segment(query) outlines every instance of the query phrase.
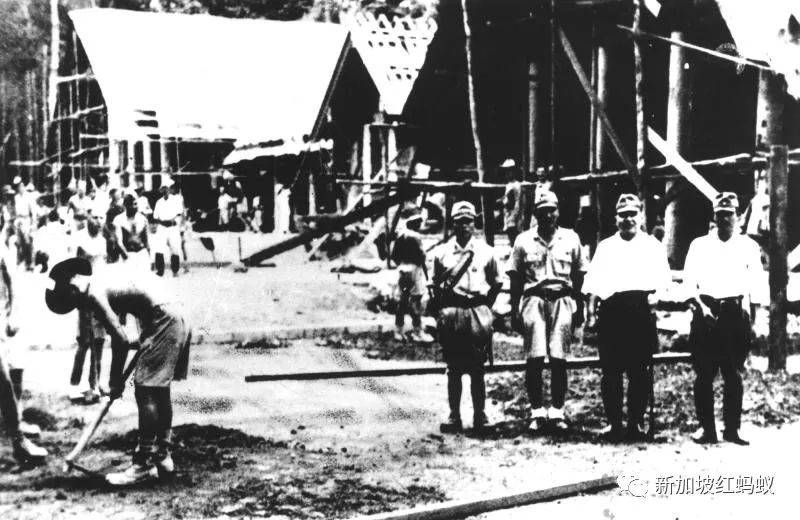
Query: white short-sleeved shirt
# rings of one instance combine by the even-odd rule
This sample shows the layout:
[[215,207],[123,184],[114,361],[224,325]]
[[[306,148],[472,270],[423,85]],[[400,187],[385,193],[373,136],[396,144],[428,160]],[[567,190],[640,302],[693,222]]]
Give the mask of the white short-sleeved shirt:
[[757,243],[745,235],[735,234],[725,242],[721,240],[715,230],[708,234],[697,238],[691,243],[684,266],[684,283],[689,289],[714,298],[722,298],[751,295],[762,271],[761,252]]
[[671,272],[664,247],[657,239],[646,233],[640,231],[630,240],[624,240],[618,233],[600,242],[589,266],[583,286],[583,292],[606,299],[616,293],[627,291],[658,291],[666,289],[671,283]]
[[574,274],[586,270],[586,261],[578,235],[573,231],[559,226],[548,244],[541,238],[536,230],[529,230],[524,232],[517,237],[508,262],[507,272],[522,275],[525,290],[549,281],[559,281],[564,282],[571,287]]
[[156,201],[153,216],[156,220],[163,221],[168,221],[173,220],[182,215],[183,209],[181,201],[171,194],[168,199],[160,198]]
[[486,296],[492,287],[502,284],[495,255],[494,249],[482,240],[474,237],[462,248],[458,243],[456,239],[452,238],[440,247],[434,256],[434,276],[438,276],[441,272],[454,268],[467,251],[473,251],[474,255],[469,267],[453,289],[454,293],[467,297]]

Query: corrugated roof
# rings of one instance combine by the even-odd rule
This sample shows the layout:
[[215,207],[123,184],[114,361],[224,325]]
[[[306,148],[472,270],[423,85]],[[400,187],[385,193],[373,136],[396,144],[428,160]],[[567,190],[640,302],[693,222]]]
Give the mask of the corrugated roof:
[[800,2],[796,0],[769,0],[765,1],[717,0],[718,6],[736,44],[738,53],[745,57],[767,62],[771,67],[785,76],[789,93],[800,99],[800,33],[793,36],[788,34],[789,20],[792,15],[800,23]]
[[281,140],[301,140],[311,133],[348,36],[348,30],[340,25],[301,21],[293,22],[225,18],[206,15],[169,14],[110,9],[82,9],[69,12],[104,96],[108,111],[108,132],[111,139],[143,139],[146,135],[207,139],[233,139],[247,143]]
[[418,18],[400,17],[390,20],[383,14],[376,17],[369,12],[359,12],[345,22],[350,29],[354,45],[362,59],[379,92],[380,109],[395,116],[401,114],[424,61],[428,46],[437,28],[436,22],[431,18]]

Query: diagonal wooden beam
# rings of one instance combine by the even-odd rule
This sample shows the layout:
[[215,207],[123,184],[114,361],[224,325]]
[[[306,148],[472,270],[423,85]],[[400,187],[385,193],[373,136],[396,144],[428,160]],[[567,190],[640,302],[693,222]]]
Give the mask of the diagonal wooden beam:
[[611,141],[613,146],[632,178],[638,189],[640,184],[640,180],[638,172],[635,165],[625,150],[621,139],[614,129],[607,115],[605,104],[599,99],[591,88],[591,84],[579,61],[572,45],[568,39],[562,28],[559,27],[557,32],[563,48],[575,72],[582,87],[590,102],[595,109],[605,131]]
[[664,156],[668,163],[675,167],[679,172],[709,200],[713,201],[718,192],[710,183],[695,170],[693,166],[689,163],[671,146],[656,132],[652,128],[648,127],[647,136],[649,142]]

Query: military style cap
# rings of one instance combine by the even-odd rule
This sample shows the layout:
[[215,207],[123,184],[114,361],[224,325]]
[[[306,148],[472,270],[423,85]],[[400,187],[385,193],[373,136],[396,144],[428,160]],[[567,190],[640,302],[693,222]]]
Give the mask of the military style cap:
[[616,212],[619,213],[625,211],[634,211],[639,212],[642,206],[641,202],[638,196],[634,194],[621,194],[616,205]]
[[452,220],[468,219],[473,220],[476,218],[476,211],[474,206],[472,203],[465,201],[459,201],[453,205],[452,212]]
[[713,212],[726,212],[735,213],[739,206],[738,198],[736,194],[732,192],[721,192],[714,198],[713,205]]
[[549,207],[554,208],[558,208],[558,199],[555,193],[549,190],[540,190],[536,192],[534,207],[536,209]]

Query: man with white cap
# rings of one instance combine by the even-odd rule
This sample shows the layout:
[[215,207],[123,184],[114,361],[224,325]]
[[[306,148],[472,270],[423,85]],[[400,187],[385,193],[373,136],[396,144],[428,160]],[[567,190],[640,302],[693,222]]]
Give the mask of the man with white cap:
[[[170,189],[174,182],[170,177],[165,177],[160,188],[162,196],[156,201],[153,213],[153,218],[158,225],[157,230],[161,243],[165,243],[169,251],[170,257],[170,265],[173,275],[177,278],[180,267],[181,241],[179,221],[183,213],[183,208],[180,200],[173,196]],[[156,271],[159,276],[163,276],[165,269],[165,259],[163,253],[156,253],[155,257]]]
[[738,196],[730,191],[717,194],[713,202],[715,229],[691,242],[684,268],[684,282],[693,294],[691,301],[693,316],[690,338],[695,371],[694,396],[697,415],[701,430],[694,440],[702,444],[716,443],[718,439],[715,423],[713,382],[717,372],[721,372],[724,385],[723,402],[724,440],[741,445],[750,444],[739,436],[743,395],[742,373],[751,342],[751,323],[748,311],[756,275],[763,269],[759,247],[756,242],[736,230],[738,202]]
[[616,221],[618,233],[600,242],[588,270],[583,287],[584,292],[591,295],[588,314],[590,323],[597,321],[600,361],[602,373],[601,392],[609,427],[605,438],[614,442],[621,441],[625,435],[622,428],[623,374],[627,374],[627,440],[632,441],[646,440],[643,419],[651,388],[648,368],[658,344],[656,321],[651,305],[655,292],[665,290],[671,283],[671,274],[665,249],[659,241],[641,230],[642,207],[639,198],[632,194],[621,194],[616,205]]
[[485,398],[484,365],[490,353],[493,330],[493,314],[491,308],[502,284],[493,248],[483,240],[474,236],[475,207],[470,202],[462,201],[453,205],[452,212],[454,236],[434,253],[433,272],[434,290],[438,290],[439,310],[437,324],[444,360],[447,365],[449,418],[439,429],[444,433],[457,433],[463,429],[460,411],[463,374],[470,374],[474,421],[473,428],[477,431],[483,430],[488,422],[485,412]]
[[[537,192],[534,205],[534,215],[537,221],[537,228],[519,234],[509,259],[508,272],[511,284],[511,300],[514,328],[522,332],[527,355],[526,378],[528,394],[532,407],[530,431],[540,431],[548,417],[559,430],[567,427],[563,409],[567,387],[567,374],[565,354],[570,345],[575,327],[581,325],[583,318],[583,304],[580,290],[587,263],[578,236],[574,231],[558,226],[558,198],[552,191],[543,190]],[[543,405],[543,369],[546,355],[550,357],[551,375],[551,407],[546,411]]]
[[501,201],[504,213],[504,230],[507,234],[510,246],[513,246],[516,238],[521,232],[525,230],[525,210],[526,206],[524,198],[524,193],[521,181],[521,171],[517,166],[514,160],[509,158],[502,163],[499,168],[505,175],[506,184],[504,196]]
[[36,211],[36,207],[35,200],[27,190],[20,177],[16,176],[12,181],[15,191],[14,199],[15,221],[15,226],[17,233],[17,241],[20,251],[18,256],[21,261],[25,263],[27,269],[32,271],[33,263],[32,234],[34,230]]

